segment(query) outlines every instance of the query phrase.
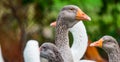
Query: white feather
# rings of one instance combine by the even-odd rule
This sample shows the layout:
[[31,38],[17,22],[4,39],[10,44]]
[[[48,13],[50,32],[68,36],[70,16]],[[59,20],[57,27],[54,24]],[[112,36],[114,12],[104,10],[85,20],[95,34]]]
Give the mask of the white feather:
[[[73,57],[74,62],[81,62],[80,58],[81,59],[82,58],[86,51],[88,44],[88,39],[85,26],[84,25],[82,21],[79,22],[73,26],[73,27],[69,29],[73,36],[73,43],[71,49]],[[87,61],[87,60],[86,59],[86,61]]]
[[24,57],[24,61],[27,62],[40,62],[40,56],[39,45],[37,41],[35,40],[29,40],[26,45],[24,52],[23,51]]

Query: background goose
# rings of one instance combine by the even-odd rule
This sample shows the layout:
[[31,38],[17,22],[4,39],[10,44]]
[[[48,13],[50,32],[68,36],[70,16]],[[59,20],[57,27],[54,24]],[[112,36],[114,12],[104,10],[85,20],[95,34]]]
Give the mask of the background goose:
[[[102,58],[98,51],[96,47],[94,47],[88,46],[86,52],[84,56],[85,59],[90,60],[95,60],[97,62],[107,62],[103,57]],[[89,46],[92,42],[88,37],[88,44]]]
[[69,45],[68,32],[69,28],[71,28],[77,23],[78,23],[79,20],[87,20],[90,18],[76,6],[72,5],[67,5],[69,6],[65,6],[64,9],[63,7],[59,14],[58,19],[57,17],[56,28],[56,36],[55,43],[59,50],[65,62],[73,62],[73,59],[71,51]]
[[120,49],[118,44],[116,40],[111,36],[104,36],[99,40],[90,44],[90,46],[95,46],[103,48],[107,53],[109,58],[109,62],[119,62],[120,60]]
[[24,59],[25,62],[40,62],[40,56],[39,45],[37,41],[35,40],[29,40],[26,45],[23,53]]
[[64,61],[60,53],[55,45],[51,43],[45,43],[41,45],[40,48],[40,56],[44,58],[48,59],[49,62],[64,62]]

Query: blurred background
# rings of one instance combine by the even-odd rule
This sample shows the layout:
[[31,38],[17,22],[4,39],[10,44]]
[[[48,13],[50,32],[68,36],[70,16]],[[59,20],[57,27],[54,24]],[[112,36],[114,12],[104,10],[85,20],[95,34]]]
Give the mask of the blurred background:
[[[50,27],[50,23],[56,20],[56,19],[61,8],[66,5],[76,5],[82,9],[86,14],[90,16],[92,20],[90,22],[86,21],[84,21],[84,23],[86,27],[89,38],[92,42],[97,40],[103,36],[106,35],[110,35],[116,38],[119,43],[120,41],[120,0],[68,0],[70,1],[66,0],[0,0],[0,42],[4,59],[9,62],[21,62],[24,60],[20,60],[22,59],[22,55],[21,54],[24,48],[26,42],[31,39],[35,39],[35,40],[39,41],[40,45],[44,42],[54,42],[55,37],[54,39],[55,29],[52,27]],[[107,59],[107,55],[106,54],[102,49],[98,48],[100,54],[103,58]],[[72,42],[72,37],[70,33],[70,38]],[[70,43],[72,43],[71,41]],[[21,58],[20,57],[21,55]]]

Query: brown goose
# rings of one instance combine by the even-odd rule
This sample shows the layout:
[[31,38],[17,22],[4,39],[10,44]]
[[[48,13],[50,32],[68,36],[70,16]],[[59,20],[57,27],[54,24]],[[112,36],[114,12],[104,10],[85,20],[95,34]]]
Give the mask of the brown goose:
[[81,20],[89,20],[90,19],[89,16],[88,16],[83,12],[76,6],[72,5],[68,5],[68,6],[63,7],[58,16],[56,24],[56,36],[55,43],[58,48],[58,49],[60,52],[65,62],[73,62],[73,59],[70,47],[69,46],[68,32],[69,28],[71,28],[77,23]]
[[45,43],[41,45],[40,48],[40,56],[48,60],[48,62],[64,62],[64,61],[60,53],[55,45],[51,43]]
[[111,36],[104,36],[99,40],[90,44],[90,46],[95,46],[103,48],[107,53],[109,58],[109,62],[120,62],[120,49],[118,44],[116,40]]

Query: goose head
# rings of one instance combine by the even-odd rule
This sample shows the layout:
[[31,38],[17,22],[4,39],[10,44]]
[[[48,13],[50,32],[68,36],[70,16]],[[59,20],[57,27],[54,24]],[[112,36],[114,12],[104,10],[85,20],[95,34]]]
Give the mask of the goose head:
[[26,47],[34,47],[32,46],[38,47],[39,45],[37,41],[35,40],[29,40],[26,45]]
[[57,21],[57,22],[67,25],[68,28],[70,28],[79,21],[82,20],[91,20],[91,18],[87,15],[78,7],[74,5],[66,5],[68,6],[64,6],[61,10],[58,16]]
[[40,56],[48,60],[48,61],[59,62],[63,62],[63,59],[60,53],[55,45],[51,43],[45,43],[41,45],[40,50]]
[[111,36],[105,35],[107,36],[104,36],[99,40],[90,44],[90,46],[94,46],[103,48],[106,52],[108,52],[118,49],[119,47],[117,42],[116,39],[115,39]]

